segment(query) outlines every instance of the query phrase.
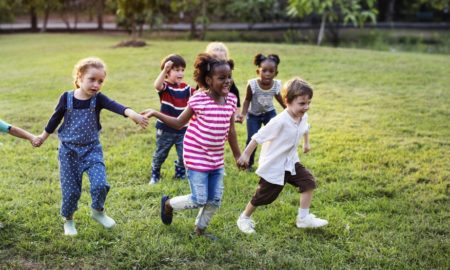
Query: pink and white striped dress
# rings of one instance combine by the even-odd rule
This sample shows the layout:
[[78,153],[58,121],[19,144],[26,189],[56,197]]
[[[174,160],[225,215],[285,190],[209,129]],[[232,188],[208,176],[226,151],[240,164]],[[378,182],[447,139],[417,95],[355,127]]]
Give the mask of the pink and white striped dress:
[[228,94],[225,104],[221,105],[216,103],[206,92],[199,92],[191,97],[188,102],[188,106],[193,110],[194,114],[190,120],[188,127],[186,131],[183,143],[183,154],[185,165],[188,169],[203,172],[222,168],[224,165],[224,146],[227,139],[228,133],[230,126],[230,119],[236,110],[237,98],[232,94]]

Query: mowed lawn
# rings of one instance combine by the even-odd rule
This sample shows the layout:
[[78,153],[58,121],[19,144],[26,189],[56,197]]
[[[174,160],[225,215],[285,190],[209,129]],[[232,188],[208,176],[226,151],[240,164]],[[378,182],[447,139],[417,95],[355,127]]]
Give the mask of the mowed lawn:
[[[107,212],[119,223],[113,230],[107,231],[90,218],[89,180],[84,177],[83,192],[75,217],[79,235],[73,238],[64,236],[59,210],[61,201],[57,156],[58,138],[54,134],[39,148],[33,149],[28,142],[4,134],[0,134],[0,220],[6,225],[0,232],[0,269],[310,269],[450,269],[450,56],[407,53],[394,53],[295,45],[244,43],[227,43],[236,66],[233,76],[244,100],[246,81],[256,76],[252,57],[257,53],[277,53],[281,59],[278,78],[284,81],[294,76],[301,76],[312,84],[315,90],[310,114],[312,151],[305,155],[299,151],[302,162],[313,171],[319,184],[310,211],[330,221],[328,227],[316,230],[301,230],[294,227],[299,197],[294,188],[287,186],[277,200],[269,206],[258,208],[254,216],[257,234],[249,236],[241,233],[236,226],[236,219],[255,191],[259,179],[255,174],[236,170],[229,146],[226,150],[225,191],[221,208],[213,219],[208,230],[220,238],[215,242],[192,236],[193,226],[197,211],[176,212],[172,226],[164,226],[159,219],[159,201],[162,194],[176,195],[189,194],[188,182],[172,181],[175,153],[173,149],[163,168],[163,181],[155,186],[148,186],[152,154],[155,148],[155,119],[147,130],[142,130],[129,120],[107,111],[102,112],[102,141],[109,182],[112,186],[106,204]],[[107,80],[102,90],[106,95],[138,111],[151,107],[159,109],[159,98],[151,85],[159,72],[160,59],[171,53],[181,54],[187,60],[186,81],[192,85],[193,63],[195,56],[205,48],[207,42],[161,41],[148,40],[148,46],[141,48],[114,48],[115,44],[128,37],[120,35],[32,34],[0,36],[0,118],[37,134],[42,132],[62,92],[72,88],[72,66],[81,58],[94,55],[104,59],[108,66]],[[246,127],[238,124],[237,128],[241,149],[245,147]]]

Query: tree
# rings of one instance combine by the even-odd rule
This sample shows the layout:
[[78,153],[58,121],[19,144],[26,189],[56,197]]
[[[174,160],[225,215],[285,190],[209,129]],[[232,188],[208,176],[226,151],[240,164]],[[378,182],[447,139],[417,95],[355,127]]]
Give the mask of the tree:
[[356,27],[362,27],[366,21],[371,20],[374,24],[376,21],[377,10],[374,6],[376,0],[289,0],[288,15],[294,17],[304,17],[313,14],[318,14],[321,18],[320,28],[317,40],[317,45],[321,45],[324,35],[325,28],[327,23],[330,24],[330,30],[334,38],[333,40],[336,46],[339,41],[339,23],[343,22],[345,24],[351,22]]
[[237,0],[233,0],[226,8],[228,14],[232,14],[233,18],[238,18],[242,22],[248,22],[253,23],[273,20],[275,18],[280,16],[280,1],[274,0],[251,0],[245,1]]
[[[208,18],[206,14],[207,4],[207,0],[170,0],[170,8],[172,12],[180,13],[180,18],[187,18],[190,24],[190,38],[193,39],[204,36],[204,32],[206,31],[206,26],[209,22]],[[197,34],[197,24],[199,21],[202,25],[202,29],[203,33]],[[201,16],[198,16],[199,12]],[[201,12],[198,11],[200,8]]]
[[117,0],[117,12],[119,24],[125,26],[130,32],[131,37],[133,42],[136,42],[138,37],[138,27],[140,28],[139,35],[142,35],[143,26],[150,16],[154,16],[154,14],[158,12],[158,9],[160,4],[159,0]]

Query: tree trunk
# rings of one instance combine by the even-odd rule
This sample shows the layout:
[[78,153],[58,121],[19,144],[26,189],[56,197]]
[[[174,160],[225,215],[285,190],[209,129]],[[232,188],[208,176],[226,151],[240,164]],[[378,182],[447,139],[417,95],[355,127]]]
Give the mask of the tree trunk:
[[331,41],[333,45],[333,46],[338,47],[340,42],[340,37],[339,26],[340,28],[339,22],[340,20],[336,21],[338,22],[330,23],[329,26],[329,31],[331,35]]
[[105,4],[104,0],[98,0],[97,7],[97,21],[98,25],[97,29],[99,30],[103,30],[103,16]]
[[324,35],[324,33],[326,21],[327,12],[324,12],[322,15],[321,21],[320,28],[317,40],[317,45],[320,46],[322,42]]
[[44,12],[43,25],[41,31],[42,32],[46,32],[48,22],[50,11],[50,7],[48,6],[46,6]]
[[78,6],[75,7],[74,16],[74,29],[77,29],[77,26],[79,17],[78,14],[79,16],[78,11]]
[[386,13],[386,21],[388,22],[392,22],[394,21],[395,9],[395,4],[396,0],[389,0],[388,5],[388,7]]
[[144,24],[142,23],[139,24],[138,37],[141,38],[142,37],[144,28]]
[[30,9],[30,17],[31,29],[34,33],[35,32],[38,30],[38,21],[37,14],[35,6],[31,6]]
[[136,21],[136,18],[133,16],[131,24],[131,35],[132,41],[136,41],[137,39]]
[[62,11],[60,13],[61,20],[62,19],[65,24],[67,29],[69,30],[71,29],[70,24],[70,23],[67,18],[66,19],[65,13],[66,12]]
[[207,17],[207,2],[206,0],[202,0],[202,29],[200,35],[200,39],[203,40],[204,40],[206,35]]
[[190,37],[191,39],[195,39],[197,35],[196,25],[195,18],[196,17],[192,16],[190,22]]

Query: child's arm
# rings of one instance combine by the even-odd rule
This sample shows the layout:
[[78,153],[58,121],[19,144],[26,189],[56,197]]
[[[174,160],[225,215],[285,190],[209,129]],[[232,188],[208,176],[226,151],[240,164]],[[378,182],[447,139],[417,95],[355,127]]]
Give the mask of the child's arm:
[[238,166],[244,167],[248,167],[249,161],[249,159],[251,155],[255,150],[258,144],[254,139],[252,139],[245,149],[241,156],[240,157],[237,162]]
[[304,134],[304,138],[303,151],[304,153],[308,153],[311,149],[310,143],[309,140],[309,132],[307,132]]
[[167,74],[169,72],[173,65],[173,62],[169,60],[169,61],[166,62],[163,69],[158,76],[154,83],[154,86],[155,88],[158,92],[164,90],[164,81]]
[[137,124],[139,124],[142,128],[146,128],[148,124],[148,118],[143,115],[137,113],[133,110],[129,108],[127,108],[124,113],[124,114]]
[[189,106],[184,109],[184,110],[177,118],[166,115],[160,112],[153,109],[148,109],[140,113],[144,116],[147,117],[155,117],[174,129],[180,129],[184,127],[187,124],[194,113],[194,112]]
[[15,126],[11,126],[10,131],[9,129],[9,134],[16,137],[28,140],[34,146],[35,146],[34,143],[36,140],[36,136],[32,134],[25,130]]
[[239,121],[236,121],[241,123],[245,120],[251,100],[253,95],[251,89],[250,84],[247,85],[246,96],[243,105],[242,110]]
[[228,137],[228,141],[234,157],[236,161],[236,164],[238,164],[237,162],[239,159],[241,155],[240,149],[238,143],[237,135],[234,122],[235,122],[234,117],[233,115],[230,119],[230,125]]
[[37,137],[37,141],[36,139],[35,144],[32,145],[36,147],[37,147],[41,146],[50,135],[50,133],[49,133],[45,130],[38,136]]
[[275,97],[279,104],[285,109],[286,107],[286,105],[285,105],[281,95],[280,93],[279,93],[275,95]]

